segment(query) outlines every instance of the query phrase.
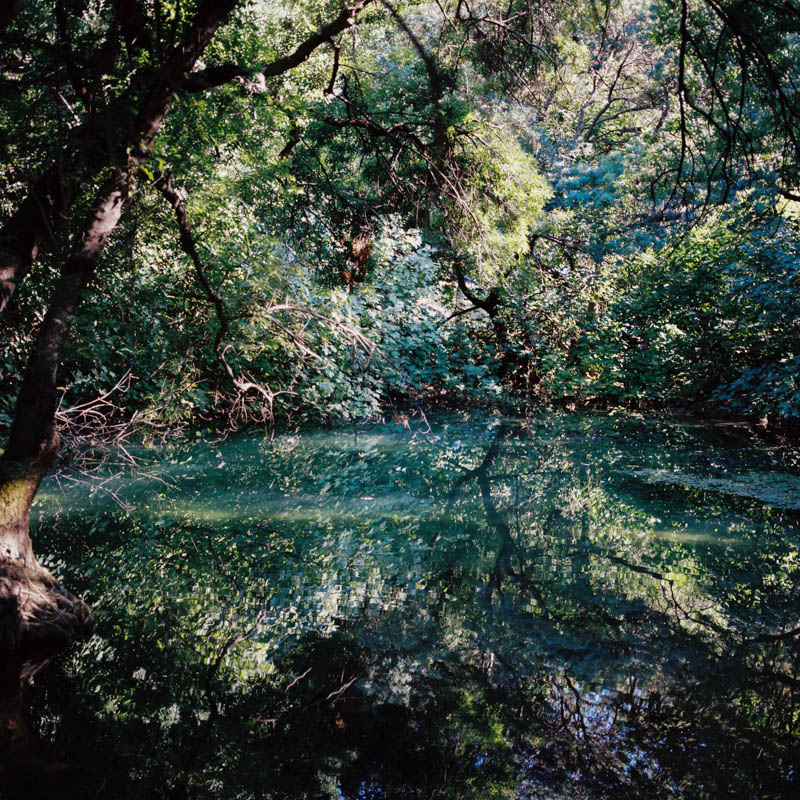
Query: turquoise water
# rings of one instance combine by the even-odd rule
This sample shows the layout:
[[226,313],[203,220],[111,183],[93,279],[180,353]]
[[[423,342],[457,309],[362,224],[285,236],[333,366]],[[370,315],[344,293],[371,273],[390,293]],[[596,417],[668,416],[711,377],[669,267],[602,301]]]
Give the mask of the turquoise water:
[[276,436],[249,434],[212,442],[200,438],[157,454],[134,474],[79,484],[68,472],[47,481],[37,506],[36,552],[51,554],[49,565],[96,609],[97,635],[35,680],[33,699],[37,725],[53,759],[69,767],[58,783],[64,797],[367,798],[800,797],[798,737],[800,613],[800,461],[796,452],[765,443],[736,428],[595,415],[543,415],[525,420],[468,414],[410,423]]

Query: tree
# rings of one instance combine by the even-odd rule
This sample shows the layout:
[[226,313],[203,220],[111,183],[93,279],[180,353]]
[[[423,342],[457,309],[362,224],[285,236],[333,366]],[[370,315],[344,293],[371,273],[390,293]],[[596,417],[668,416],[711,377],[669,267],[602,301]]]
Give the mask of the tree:
[[[387,0],[373,5],[376,23],[361,43],[340,38],[372,0],[332,6],[300,3],[275,19],[240,0],[200,0],[184,9],[149,0],[124,0],[99,6],[71,0],[41,1],[11,7],[1,22],[6,174],[10,182],[0,243],[0,308],[7,316],[42,252],[52,250],[57,275],[24,372],[7,444],[0,461],[0,563],[9,685],[33,651],[45,656],[88,630],[90,616],[84,604],[64,592],[34,558],[28,524],[31,502],[58,452],[56,373],[80,302],[130,201],[132,183],[139,178],[160,191],[178,220],[180,241],[220,322],[214,349],[224,373],[221,340],[232,317],[205,272],[182,199],[168,172],[169,153],[159,149],[168,118],[193,119],[185,107],[176,115],[175,100],[238,87],[246,104],[256,85],[288,75],[322,51],[313,101],[300,93],[282,106],[287,137],[271,176],[285,194],[269,219],[283,227],[296,251],[322,243],[345,254],[347,286],[366,274],[371,225],[391,208],[441,248],[466,307],[459,307],[451,319],[475,310],[486,312],[496,339],[501,379],[543,372],[542,341],[572,367],[579,358],[581,334],[575,319],[594,313],[604,257],[626,252],[619,228],[658,240],[729,197],[739,179],[770,194],[796,197],[798,96],[795,38],[800,11],[796,3],[685,1],[657,4],[652,13],[635,2],[526,2],[395,6]],[[554,287],[556,296],[534,317],[514,313],[530,306],[533,292]],[[202,162],[186,132],[170,132],[185,144],[177,158]],[[295,14],[313,21],[293,25]]]
[[[132,180],[151,158],[155,142],[178,92],[205,90],[245,75],[277,76],[303,63],[314,51],[353,24],[356,15],[370,0],[341,7],[328,22],[302,40],[290,53],[253,69],[225,63],[198,70],[198,63],[217,33],[242,3],[201,0],[184,20],[175,10],[170,27],[148,21],[149,4],[120,1],[87,23],[90,11],[58,0],[54,22],[43,13],[45,5],[25,11],[37,29],[34,36],[5,33],[5,45],[16,44],[19,49],[5,56],[10,63],[24,63],[31,52],[47,54],[53,84],[49,87],[73,117],[64,140],[51,152],[36,153],[40,175],[2,228],[0,309],[5,309],[42,249],[60,235],[74,209],[84,218],[73,235],[36,338],[20,388],[13,422],[0,464],[0,574],[4,649],[2,671],[7,693],[16,693],[18,677],[27,662],[40,662],[90,630],[91,616],[84,603],[63,590],[34,557],[29,531],[30,506],[40,484],[59,451],[59,436],[54,423],[57,399],[56,378],[60,355],[85,288],[95,275],[99,259],[128,202]],[[30,87],[23,80],[15,100]]]
[[[324,102],[305,110],[305,123],[285,155],[305,190],[286,197],[282,212],[288,228],[306,248],[317,224],[309,207],[325,207],[327,219],[352,228],[333,235],[353,236],[391,207],[422,228],[449,262],[465,306],[456,313],[484,312],[494,333],[501,377],[514,384],[543,382],[549,370],[543,359],[562,361],[561,377],[574,369],[586,344],[579,320],[592,320],[614,289],[610,262],[645,246],[662,247],[713,208],[751,190],[776,199],[796,182],[797,65],[791,54],[791,32],[797,28],[798,7],[766,4],[750,15],[734,4],[705,3],[659,4],[652,8],[626,2],[567,4],[550,3],[473,6],[469,3],[404,9],[402,19],[392,5],[395,34],[347,53]],[[535,294],[557,296],[531,312]]]

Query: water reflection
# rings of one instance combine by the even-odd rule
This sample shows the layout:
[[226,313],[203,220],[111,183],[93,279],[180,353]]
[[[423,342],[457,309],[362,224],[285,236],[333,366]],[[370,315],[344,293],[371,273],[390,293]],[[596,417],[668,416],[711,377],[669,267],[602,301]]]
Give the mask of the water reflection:
[[[436,798],[711,797],[794,797],[798,795],[800,528],[795,496],[786,488],[799,472],[792,453],[760,447],[741,433],[626,419],[548,416],[524,421],[486,417],[440,419],[429,435],[412,437],[403,429],[379,428],[353,435],[321,432],[267,442],[252,436],[175,452],[162,464],[157,479],[127,480],[114,489],[130,510],[73,492],[66,498],[51,485],[40,507],[38,549],[62,554],[54,568],[97,609],[98,634],[77,653],[36,678],[33,687],[40,764],[58,765],[58,795],[81,797]],[[42,769],[20,796],[53,796],[53,782]]]

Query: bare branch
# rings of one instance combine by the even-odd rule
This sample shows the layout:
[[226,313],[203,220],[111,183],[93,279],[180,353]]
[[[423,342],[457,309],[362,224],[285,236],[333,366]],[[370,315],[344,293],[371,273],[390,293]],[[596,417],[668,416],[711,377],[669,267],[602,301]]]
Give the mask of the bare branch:
[[209,301],[214,307],[219,324],[219,328],[214,341],[214,350],[217,357],[228,373],[229,377],[233,378],[233,373],[221,354],[221,343],[229,328],[230,321],[221,296],[211,285],[204,265],[198,251],[189,225],[187,211],[182,197],[172,184],[171,176],[162,174],[149,181],[149,175],[140,169],[139,176],[147,179],[162,195],[174,212],[179,230],[179,240],[182,250],[192,261],[198,281]]
[[332,66],[330,79],[328,85],[325,90],[325,95],[333,95],[335,90],[335,86],[338,75],[340,56],[340,46],[337,42],[330,41],[334,52],[334,62]]

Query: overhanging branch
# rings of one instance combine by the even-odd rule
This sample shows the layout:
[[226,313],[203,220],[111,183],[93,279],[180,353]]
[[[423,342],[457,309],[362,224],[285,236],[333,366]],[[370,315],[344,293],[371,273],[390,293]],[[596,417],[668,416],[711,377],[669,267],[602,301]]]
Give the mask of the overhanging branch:
[[307,38],[290,54],[256,68],[249,68],[234,64],[224,64],[211,67],[187,75],[182,86],[183,90],[192,93],[203,91],[223,85],[237,78],[249,78],[261,74],[266,78],[275,77],[299,66],[307,60],[316,49],[354,24],[356,15],[373,0],[360,0],[352,5],[345,5],[336,17]]
[[198,280],[207,298],[214,308],[219,325],[214,342],[214,350],[217,358],[233,379],[233,373],[224,358],[221,348],[222,341],[229,328],[229,318],[221,295],[212,287],[204,265],[198,251],[189,225],[187,212],[183,199],[172,184],[170,176],[161,174],[153,178],[140,169],[139,176],[148,180],[162,195],[174,212],[179,231],[179,241],[181,248],[192,262]]

